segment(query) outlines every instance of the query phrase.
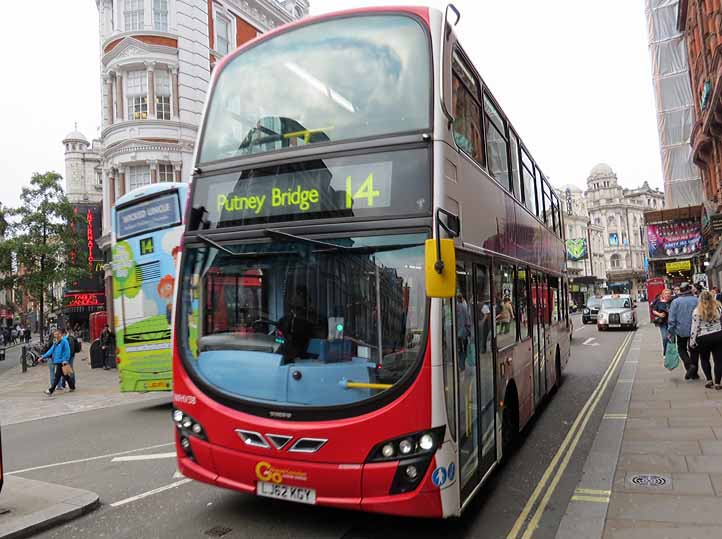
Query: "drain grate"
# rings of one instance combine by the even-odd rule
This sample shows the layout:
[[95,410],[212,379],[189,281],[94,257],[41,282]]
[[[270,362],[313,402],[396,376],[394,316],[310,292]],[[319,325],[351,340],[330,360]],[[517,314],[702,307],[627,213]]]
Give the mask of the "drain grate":
[[653,488],[665,487],[668,483],[668,478],[659,475],[651,474],[639,474],[631,477],[631,482],[636,485],[644,487]]
[[233,529],[227,527],[221,526],[217,526],[205,531],[203,534],[212,537],[221,537],[230,533]]

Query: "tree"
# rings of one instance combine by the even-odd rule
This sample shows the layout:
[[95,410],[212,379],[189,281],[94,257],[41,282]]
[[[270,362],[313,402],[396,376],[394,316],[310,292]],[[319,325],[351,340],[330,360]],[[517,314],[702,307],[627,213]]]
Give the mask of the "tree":
[[4,210],[8,217],[6,239],[0,239],[0,260],[11,258],[15,270],[1,278],[0,285],[20,289],[40,302],[40,331],[44,328],[44,311],[46,298],[53,285],[78,279],[87,274],[87,267],[77,255],[83,242],[76,232],[84,217],[76,215],[72,204],[67,200],[61,185],[62,176],[54,172],[34,173],[29,186],[22,189],[20,207]]

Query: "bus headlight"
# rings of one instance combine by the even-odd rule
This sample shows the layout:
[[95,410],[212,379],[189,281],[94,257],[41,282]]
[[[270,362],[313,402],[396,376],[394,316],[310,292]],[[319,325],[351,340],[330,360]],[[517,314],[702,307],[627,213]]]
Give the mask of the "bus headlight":
[[433,454],[443,442],[445,431],[445,426],[443,426],[403,436],[390,440],[384,441],[378,444],[372,449],[365,462],[383,462],[430,454]]
[[173,420],[181,438],[181,444],[183,444],[183,439],[192,436],[203,440],[207,440],[207,437],[201,424],[192,417],[183,411],[178,409],[175,409],[172,414]]

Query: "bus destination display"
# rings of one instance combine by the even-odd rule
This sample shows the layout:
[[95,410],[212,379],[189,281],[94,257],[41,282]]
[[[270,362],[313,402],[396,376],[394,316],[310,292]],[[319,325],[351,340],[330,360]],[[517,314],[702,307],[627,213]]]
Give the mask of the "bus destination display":
[[409,152],[393,152],[404,156],[387,153],[374,156],[378,159],[340,158],[313,161],[268,169],[255,169],[199,181],[194,196],[194,208],[204,210],[206,225],[223,227],[247,223],[341,216],[354,217],[378,214],[392,210],[401,215],[429,211],[428,183],[424,181],[423,155],[413,155],[420,151],[413,150]]
[[137,204],[116,210],[117,228],[116,234],[119,239],[158,229],[176,225],[181,221],[178,197],[176,193],[171,193]]

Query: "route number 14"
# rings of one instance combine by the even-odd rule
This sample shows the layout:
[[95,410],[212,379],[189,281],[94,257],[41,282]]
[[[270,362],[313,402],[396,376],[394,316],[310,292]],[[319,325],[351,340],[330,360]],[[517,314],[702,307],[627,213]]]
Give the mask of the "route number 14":
[[346,183],[346,208],[353,208],[353,200],[365,200],[368,207],[374,207],[374,199],[380,196],[380,191],[374,189],[374,179],[373,174],[369,174],[365,181],[363,182],[355,193],[353,193],[352,180],[351,176],[347,176]]

